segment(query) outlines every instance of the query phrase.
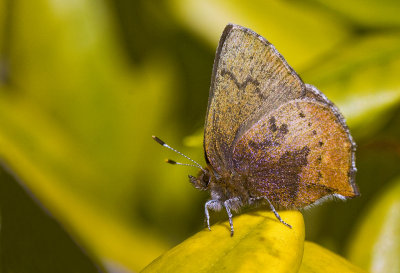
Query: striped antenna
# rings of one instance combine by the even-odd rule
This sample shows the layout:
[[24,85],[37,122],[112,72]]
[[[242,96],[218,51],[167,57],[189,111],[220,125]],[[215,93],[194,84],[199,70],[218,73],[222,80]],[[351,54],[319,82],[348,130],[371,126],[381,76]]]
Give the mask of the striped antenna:
[[170,159],[166,159],[166,163],[168,163],[173,165],[177,165],[188,166],[195,167],[199,168],[198,167],[197,165],[189,164],[178,162],[175,161]]
[[170,164],[177,165],[191,166],[199,168],[204,171],[205,171],[200,164],[195,161],[182,153],[173,148],[157,137],[156,136],[152,136],[153,139],[158,143],[164,147],[165,147],[175,152],[189,160],[195,164],[196,165],[182,163],[167,159],[166,162]]

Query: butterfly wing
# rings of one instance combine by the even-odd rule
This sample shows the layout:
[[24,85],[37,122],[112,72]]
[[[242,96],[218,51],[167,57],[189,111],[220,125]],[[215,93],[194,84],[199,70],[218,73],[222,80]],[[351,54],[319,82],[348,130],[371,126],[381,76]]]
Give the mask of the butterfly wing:
[[220,40],[214,64],[208,106],[205,125],[204,144],[206,159],[218,174],[227,173],[232,168],[232,154],[234,143],[264,114],[270,112],[288,101],[305,96],[305,88],[303,83],[294,71],[272,45],[262,37],[250,30],[230,23],[225,29]]
[[246,185],[249,197],[268,197],[277,207],[290,208],[299,208],[309,205],[326,196],[335,195],[343,199],[355,197],[359,194],[354,181],[355,168],[354,163],[354,144],[347,128],[339,113],[328,104],[314,99],[307,98],[292,101],[283,105],[263,117],[246,132],[237,142],[234,149],[233,158],[234,169],[239,174]]

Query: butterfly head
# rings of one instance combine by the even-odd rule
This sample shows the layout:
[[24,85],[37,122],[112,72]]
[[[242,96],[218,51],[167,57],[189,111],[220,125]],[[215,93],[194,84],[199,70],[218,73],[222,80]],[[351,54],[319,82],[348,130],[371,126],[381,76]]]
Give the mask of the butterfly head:
[[197,189],[202,190],[209,190],[210,180],[211,182],[211,176],[212,176],[210,171],[208,168],[204,168],[202,169],[201,169],[196,177],[189,175],[189,180],[193,186]]

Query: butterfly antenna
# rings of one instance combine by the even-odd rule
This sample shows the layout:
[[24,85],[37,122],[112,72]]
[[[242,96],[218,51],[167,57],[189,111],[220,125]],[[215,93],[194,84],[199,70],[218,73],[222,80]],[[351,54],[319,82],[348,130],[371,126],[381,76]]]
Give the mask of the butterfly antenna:
[[178,162],[175,161],[170,159],[166,159],[165,162],[173,165],[179,165],[186,166],[195,167],[199,168],[198,167],[197,165],[189,164]]
[[165,147],[175,152],[189,160],[195,164],[196,165],[182,163],[178,162],[168,159],[166,161],[167,163],[177,165],[191,166],[199,168],[202,170],[204,170],[202,166],[198,163],[192,159],[180,152],[173,148],[157,137],[156,136],[152,136],[152,137],[156,142]]

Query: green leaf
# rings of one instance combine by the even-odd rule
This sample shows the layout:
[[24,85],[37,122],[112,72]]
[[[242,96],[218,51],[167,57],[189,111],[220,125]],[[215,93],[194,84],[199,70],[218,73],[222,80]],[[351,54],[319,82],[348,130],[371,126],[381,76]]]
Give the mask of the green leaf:
[[37,200],[25,187],[21,181],[19,181],[2,165],[0,169],[0,180],[1,234],[0,247],[2,256],[1,265],[5,272],[17,272],[21,273],[42,272],[80,272],[84,273],[97,272],[103,272],[99,262],[95,260],[92,253],[88,253],[82,248],[81,243],[77,243],[75,239],[71,237],[63,227]]
[[319,273],[317,272],[326,273],[360,273],[365,271],[352,264],[348,261],[342,257],[314,243],[305,241],[304,246],[304,251],[302,263],[299,272],[302,273]]
[[216,1],[208,0],[204,1],[188,0],[175,0],[170,2],[171,10],[182,23],[209,40],[215,48],[226,23],[235,23],[252,29],[271,42],[296,70],[300,70],[319,57],[327,51],[332,50],[339,43],[346,39],[349,35],[346,25],[324,9],[320,9],[314,5],[297,1],[268,1],[258,0],[250,2],[237,0],[233,1],[221,0]]
[[[144,170],[141,163],[147,159],[138,151],[151,142],[150,137],[168,102],[165,98],[171,77],[170,70],[164,71],[167,61],[160,58],[148,61],[139,69],[127,66],[113,30],[113,18],[104,1],[60,1],[41,0],[33,2],[8,1],[13,8],[8,11],[9,25],[5,26],[7,37],[7,51],[2,52],[1,61],[8,60],[9,81],[0,83],[0,157],[5,159],[9,165],[41,203],[66,226],[78,234],[85,244],[98,258],[121,264],[133,270],[139,270],[166,249],[166,243],[154,232],[144,226],[132,212],[134,191],[138,188],[133,174]],[[145,115],[147,119],[136,119],[141,115]],[[139,127],[142,133],[138,134]]]
[[314,0],[315,2],[319,2],[329,8],[343,16],[347,20],[356,24],[360,27],[366,29],[368,28],[375,29],[387,27],[388,28],[396,27],[400,26],[400,18],[398,15],[400,12],[400,6],[398,0],[383,0],[379,1],[373,0]]
[[213,225],[211,232],[206,229],[194,235],[158,258],[145,268],[142,272],[256,272],[297,272],[300,265],[303,253],[304,231],[304,224],[302,214],[297,211],[290,211],[280,212],[281,217],[294,228],[288,228],[278,221],[272,212],[258,211],[253,213],[243,214],[233,218],[235,233],[233,237],[230,236],[230,230],[228,221]]
[[400,179],[397,179],[372,203],[353,234],[348,250],[348,254],[349,260],[372,272],[400,272],[400,183]]

